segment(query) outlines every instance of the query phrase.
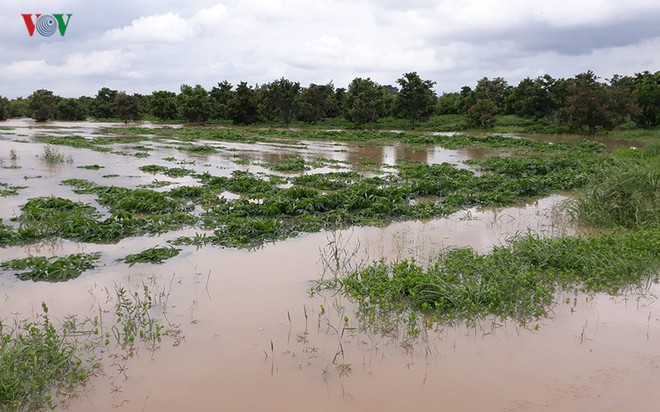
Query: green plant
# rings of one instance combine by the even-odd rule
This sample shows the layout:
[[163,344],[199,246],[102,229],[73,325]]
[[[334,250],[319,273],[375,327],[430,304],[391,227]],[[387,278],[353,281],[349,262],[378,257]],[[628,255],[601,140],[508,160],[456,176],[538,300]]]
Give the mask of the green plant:
[[79,347],[76,341],[56,329],[49,319],[47,306],[42,304],[44,313],[35,321],[16,322],[13,327],[0,321],[0,412],[41,410],[47,407],[54,409],[52,393],[56,391],[63,394],[71,393],[79,386],[85,384],[98,367],[95,363],[85,362],[78,352]]
[[98,170],[102,168],[104,168],[104,166],[102,166],[94,164],[95,165],[90,165],[78,166],[78,168],[90,170]]
[[149,288],[144,284],[142,294],[136,291],[132,292],[122,287],[115,288],[116,299],[115,306],[116,323],[111,328],[112,334],[120,345],[124,347],[135,345],[138,342],[143,342],[148,348],[152,350],[156,349],[159,345],[163,336],[169,335],[172,331],[165,326],[154,314],[157,304],[156,299]]
[[160,264],[168,259],[178,255],[181,250],[173,247],[154,247],[152,248],[146,249],[136,254],[128,254],[123,260],[131,266],[137,263],[145,263]]
[[264,163],[264,166],[272,170],[282,172],[299,172],[304,171],[310,169],[310,168],[306,163],[303,157],[298,155],[294,155],[275,162],[270,162]]
[[319,281],[312,291],[326,288],[338,289],[358,302],[362,311],[373,316],[395,315],[409,310],[427,312],[447,320],[463,320],[492,315],[504,318],[510,317],[524,321],[545,315],[554,300],[555,291],[579,288],[589,291],[616,293],[633,288],[642,288],[650,282],[657,280],[660,263],[660,230],[656,228],[637,232],[621,231],[590,238],[569,237],[543,239],[533,235],[525,235],[512,240],[508,246],[496,246],[490,254],[480,254],[468,248],[444,251],[430,266],[424,267],[411,260],[389,263],[381,260],[365,267]]
[[573,200],[567,203],[567,209],[574,218],[580,221],[596,227],[624,227],[628,228],[647,227],[660,227],[660,157],[656,157],[655,161],[651,161],[640,164],[631,164],[627,167],[616,170],[605,170],[603,175],[591,179],[587,188]]
[[97,266],[97,262],[100,258],[100,252],[88,254],[82,253],[68,255],[65,257],[51,257],[49,258],[41,256],[10,260],[0,263],[0,268],[18,271],[16,275],[20,280],[48,281],[55,282],[66,281],[78,277],[83,271],[91,269]]
[[59,149],[50,145],[45,145],[43,151],[42,159],[48,163],[54,164],[63,163],[72,163],[73,159],[70,155],[66,155],[60,152]]

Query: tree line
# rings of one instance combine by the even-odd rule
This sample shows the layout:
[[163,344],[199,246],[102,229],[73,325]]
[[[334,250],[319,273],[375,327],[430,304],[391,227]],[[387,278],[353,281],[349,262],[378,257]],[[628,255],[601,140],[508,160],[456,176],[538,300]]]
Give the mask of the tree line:
[[119,119],[125,122],[142,119],[147,114],[164,121],[181,120],[196,123],[229,121],[237,125],[248,125],[260,122],[276,122],[286,127],[294,120],[314,124],[325,120],[342,117],[358,127],[369,126],[386,117],[405,118],[413,129],[434,115],[463,115],[468,128],[491,128],[494,124],[496,115],[515,115],[549,125],[560,125],[569,131],[591,133],[627,124],[633,127],[649,128],[660,125],[660,71],[653,73],[646,71],[630,76],[617,75],[603,81],[590,70],[568,79],[545,76],[524,79],[514,87],[501,77],[480,79],[474,87],[465,86],[458,92],[447,93],[437,96],[433,88],[436,82],[422,79],[416,72],[404,73],[395,85],[382,85],[368,78],[356,78],[345,88],[337,88],[332,84],[311,84],[304,88],[297,82],[281,78],[265,84],[252,86],[243,81],[235,86],[225,80],[208,90],[200,85],[181,85],[179,93],[163,90],[155,91],[149,95],[132,94],[104,87],[93,97],[63,98],[46,89],[35,90],[29,97],[10,100],[0,97],[0,120],[12,117],[30,117],[38,121],[54,120]]

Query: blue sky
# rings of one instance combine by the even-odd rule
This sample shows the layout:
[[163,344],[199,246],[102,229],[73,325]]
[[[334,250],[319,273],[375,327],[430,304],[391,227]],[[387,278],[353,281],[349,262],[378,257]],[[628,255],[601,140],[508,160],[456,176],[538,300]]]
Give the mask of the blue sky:
[[[354,77],[369,77],[383,84],[393,84],[404,72],[417,71],[423,78],[435,80],[437,92],[458,91],[462,85],[474,86],[480,77],[503,77],[514,85],[523,78],[549,74],[555,77],[569,77],[589,69],[605,79],[613,75],[660,70],[660,1],[656,0],[451,0],[323,0],[205,0],[190,2],[175,0],[22,0],[0,0],[0,95],[10,97],[25,96],[42,87],[66,97],[93,95],[103,86],[124,91],[146,93],[160,89],[177,91],[181,84],[200,84],[208,89],[223,80],[260,84],[284,77],[304,84],[333,82],[337,87],[345,87]],[[74,13],[65,36],[29,37],[21,13]]]

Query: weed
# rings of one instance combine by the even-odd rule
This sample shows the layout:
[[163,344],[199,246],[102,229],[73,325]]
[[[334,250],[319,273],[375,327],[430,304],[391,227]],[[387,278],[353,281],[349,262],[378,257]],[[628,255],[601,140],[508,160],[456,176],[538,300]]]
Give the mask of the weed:
[[48,163],[54,164],[67,163],[73,163],[73,158],[69,155],[62,154],[59,149],[50,145],[45,145],[43,151],[42,159]]
[[145,285],[141,294],[137,292],[131,292],[122,287],[115,288],[116,299],[115,306],[116,323],[112,328],[112,334],[118,343],[124,347],[135,345],[138,342],[144,342],[150,350],[156,349],[160,343],[162,337],[170,334],[171,330],[169,329],[154,316],[153,311],[157,302],[148,287]]
[[98,366],[93,363],[89,364],[79,357],[77,343],[55,328],[48,318],[48,308],[42,303],[44,313],[35,321],[26,321],[18,322],[12,327],[0,321],[0,354],[2,362],[0,369],[0,411],[29,411],[47,408],[55,409],[51,393],[71,393],[79,386],[87,382],[90,375],[94,373]]
[[98,170],[102,168],[104,168],[104,166],[102,166],[94,164],[95,165],[89,165],[79,166],[77,167],[81,169],[94,170]]
[[19,158],[15,149],[12,148],[10,151],[10,156],[9,156],[12,161],[15,161],[19,159]]

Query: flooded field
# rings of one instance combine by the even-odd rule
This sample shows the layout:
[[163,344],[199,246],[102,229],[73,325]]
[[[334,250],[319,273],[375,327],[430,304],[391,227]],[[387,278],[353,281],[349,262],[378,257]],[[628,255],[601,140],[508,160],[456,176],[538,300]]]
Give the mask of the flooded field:
[[[0,135],[0,183],[17,188],[15,194],[1,197],[0,223],[13,228],[26,224],[23,207],[32,197],[53,196],[92,205],[101,213],[90,221],[139,219],[121,215],[115,199],[107,200],[108,187],[148,188],[163,194],[178,187],[208,187],[211,180],[224,178],[213,199],[173,211],[201,217],[193,223],[132,235],[128,231],[106,242],[80,241],[80,233],[9,244],[0,248],[0,262],[29,257],[101,252],[99,265],[64,283],[21,281],[9,270],[0,271],[0,317],[3,321],[33,317],[46,302],[50,318],[64,320],[70,313],[82,318],[111,317],[118,287],[152,296],[159,321],[172,332],[153,345],[116,345],[88,348],[103,366],[73,398],[59,397],[58,402],[71,411],[265,410],[316,411],[484,410],[503,411],[656,411],[660,402],[656,382],[660,381],[660,315],[657,284],[615,296],[600,293],[560,292],[546,315],[527,323],[487,316],[470,321],[430,323],[414,335],[401,323],[370,323],[352,300],[331,290],[309,294],[316,281],[331,275],[333,262],[349,268],[381,259],[394,262],[413,257],[423,265],[448,248],[469,247],[484,254],[513,237],[531,231],[547,238],[588,232],[568,220],[560,207],[570,194],[548,194],[510,206],[451,208],[454,194],[429,195],[422,184],[428,175],[413,181],[424,165],[443,166],[458,179],[477,179],[473,161],[513,153],[512,147],[496,151],[481,147],[449,149],[436,145],[303,139],[253,142],[199,139],[192,144],[208,152],[186,150],[192,145],[175,136],[133,140],[102,123],[66,123],[35,127],[27,121],[4,122]],[[220,210],[233,200],[246,199],[240,210],[246,213],[285,200],[236,190],[239,171],[272,184],[263,191],[284,197],[280,191],[301,186],[300,176],[332,173],[353,179],[342,187],[338,177],[331,188],[308,184],[325,197],[351,186],[361,186],[371,197],[332,231],[325,220],[313,221],[310,213],[302,223],[294,217],[278,219],[298,226],[278,228],[278,235],[251,242],[262,233],[247,231],[247,242],[222,231],[234,223],[218,219],[209,227],[210,211]],[[101,151],[87,147],[53,146],[62,162],[44,161],[44,138],[51,137],[116,138]],[[207,240],[174,243],[181,252],[161,264],[124,263],[125,256],[181,239],[197,239],[208,233]],[[401,176],[409,176],[402,186],[411,185],[404,203],[375,209],[369,207],[382,200],[377,191]],[[483,203],[494,196],[475,191],[471,196]],[[299,193],[317,201],[312,190]],[[268,220],[260,209],[254,220]],[[482,181],[466,180],[473,187]]]

